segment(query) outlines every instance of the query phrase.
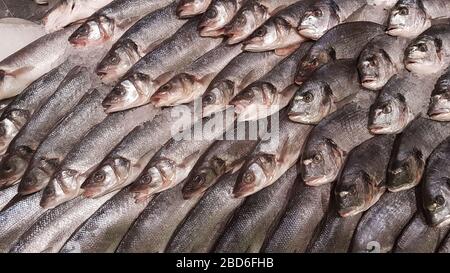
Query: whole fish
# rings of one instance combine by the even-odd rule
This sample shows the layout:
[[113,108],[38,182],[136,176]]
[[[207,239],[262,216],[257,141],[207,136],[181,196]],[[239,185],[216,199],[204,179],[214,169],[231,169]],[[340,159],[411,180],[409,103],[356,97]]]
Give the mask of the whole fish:
[[436,147],[450,135],[450,123],[434,121],[426,118],[420,117],[412,122],[398,137],[396,148],[392,155],[387,178],[387,185],[389,190],[394,192],[411,188],[419,184],[422,177],[427,159]]
[[375,204],[386,190],[386,184],[385,180],[387,167],[393,146],[395,137],[394,135],[380,135],[366,141],[351,151],[348,157],[334,189],[336,205],[338,214],[342,217],[350,217],[361,213],[367,210]]
[[393,193],[389,192],[384,194],[374,206],[363,215],[355,231],[352,243],[351,251],[356,252],[383,253],[390,252],[394,247],[396,240],[416,211],[416,201],[414,189]]
[[360,80],[363,87],[373,90],[380,90],[387,83],[390,78],[404,70],[404,52],[409,43],[410,39],[399,37],[394,37],[386,34],[382,34],[372,39],[363,49],[359,57],[357,66],[360,76]]
[[233,97],[250,84],[260,78],[274,68],[285,56],[280,56],[271,51],[268,52],[254,53],[245,52],[240,54],[232,60],[230,62],[227,66],[221,70],[209,85],[202,97],[203,115],[208,116],[213,113],[225,110],[229,105],[229,103]]
[[[366,4],[365,4],[357,10],[350,15],[345,21],[346,22],[368,21],[376,23],[383,25],[387,25],[388,24],[389,16],[389,10],[382,6],[377,6]],[[364,2],[368,2],[367,0]]]
[[108,92],[104,89],[95,89],[86,94],[67,116],[52,130],[46,138],[38,147],[31,160],[29,165],[20,182],[18,192],[23,195],[30,194],[42,190],[48,183],[56,170],[64,158],[69,152],[86,134],[89,130],[106,118],[106,113],[104,113],[101,103]]
[[226,42],[229,44],[235,44],[244,40],[248,37],[260,26],[272,16],[282,9],[298,1],[295,0],[248,0],[238,12],[228,25],[225,26],[225,34],[228,38]]
[[299,1],[287,7],[271,17],[242,43],[244,44],[243,49],[247,51],[258,52],[270,50],[279,50],[295,46],[309,39],[300,35],[297,31],[297,26],[300,19],[304,14],[307,9],[314,1],[312,0],[306,0],[302,1]]
[[50,10],[49,10],[42,20],[44,25],[47,32],[53,32],[62,28],[74,22],[80,21],[90,16],[98,10],[108,4],[112,2],[112,0],[64,0],[59,2]]
[[310,39],[317,40],[333,27],[342,23],[353,13],[363,6],[367,2],[364,0],[318,0],[318,1],[309,6],[302,17],[298,26],[298,32],[303,36]]
[[450,121],[450,68],[448,68],[446,72],[439,78],[431,95],[431,101],[428,110],[428,115],[431,119],[439,121]]
[[355,96],[361,89],[358,80],[358,72],[355,66],[355,61],[350,59],[341,59],[326,64],[320,68],[306,81],[297,89],[289,108],[289,117],[292,121],[307,124],[317,124],[325,117],[336,110],[350,98]]
[[199,25],[199,31],[201,36],[208,37],[215,37],[223,35],[225,30],[224,28],[233,18],[244,4],[250,0],[214,0],[210,5],[203,15],[201,21]]
[[116,252],[123,253],[163,253],[172,235],[191,209],[195,206],[201,195],[185,200],[182,195],[181,190],[184,184],[181,183],[173,188],[158,194],[154,197],[129,229],[119,245]]
[[389,23],[387,33],[394,36],[400,36],[414,38],[427,29],[432,25],[432,19],[450,18],[450,3],[445,0],[399,0],[390,12]]
[[242,52],[241,45],[230,45],[222,44],[208,52],[183,69],[182,73],[176,75],[158,89],[152,96],[150,100],[157,107],[172,106],[190,102],[201,96],[215,77],[232,59]]
[[210,4],[211,4],[212,0],[181,0],[178,5],[177,8],[177,16],[181,18],[187,18],[192,17],[196,15],[204,13],[207,9]]
[[405,51],[405,58],[404,62],[407,70],[420,74],[426,74],[443,73],[446,68],[450,65],[450,24],[438,24],[430,27],[411,42]]
[[241,207],[238,208],[222,234],[214,248],[214,252],[242,253],[245,252],[255,253],[259,252],[266,237],[283,213],[285,208],[297,175],[297,170],[295,166],[290,169],[272,185],[251,196],[245,200]]
[[239,93],[231,100],[230,104],[234,106],[235,112],[239,121],[254,120],[264,118],[278,111],[288,105],[296,90],[296,87],[292,85],[295,75],[295,69],[299,61],[305,56],[312,44],[313,43],[303,43],[302,45],[277,65],[268,73],[255,82],[251,84]]
[[326,63],[330,62],[332,60],[349,58],[350,59],[355,59],[359,56],[361,51],[368,42],[369,41],[376,36],[384,33],[384,26],[375,23],[362,21],[364,22],[351,22],[338,25],[326,32],[311,48],[308,53],[299,64],[295,81],[299,85],[309,78],[313,72]]
[[165,7],[155,11],[147,15],[137,22],[124,33],[112,47],[105,57],[99,63],[96,69],[96,73],[101,77],[103,82],[108,83],[114,82],[124,75],[135,63],[159,45],[163,41],[175,33],[187,20],[179,20],[175,14],[175,10],[177,5],[177,0],[171,4]]
[[9,98],[21,93],[28,85],[39,78],[43,75],[64,62],[64,57],[68,54],[70,46],[67,39],[75,28],[73,26],[44,36],[36,40],[0,62],[0,99]]
[[[237,173],[224,176],[206,192],[194,208],[189,213],[184,221],[176,230],[167,246],[165,251],[171,253],[203,253],[210,252],[213,248],[215,243],[223,232],[228,221],[232,217],[233,213],[242,203],[245,199],[237,199],[233,197],[232,190],[237,177]],[[208,234],[208,236],[199,236],[199,234]]]
[[272,253],[303,253],[306,249],[310,240],[313,236],[315,230],[328,210],[330,197],[331,184],[327,184],[317,187],[312,187],[305,185],[301,179],[298,179],[288,202],[286,210],[272,233],[267,237],[261,252]]
[[101,45],[108,41],[115,41],[130,27],[137,21],[147,14],[165,6],[170,4],[172,0],[116,0],[100,9],[91,16],[80,26],[75,30],[69,38],[69,42],[74,46],[81,47],[96,45]]
[[369,114],[369,106],[374,102],[374,94],[366,92],[367,97],[358,101],[347,104],[321,121],[312,131],[306,142],[302,157],[301,165],[302,169],[302,177],[307,185],[314,186],[333,182],[337,177],[344,164],[347,155],[351,150],[367,140],[373,137],[367,128],[367,122]]
[[103,102],[107,112],[112,112],[124,110],[145,104],[150,102],[150,98],[156,90],[178,72],[198,58],[219,45],[222,39],[206,38],[200,37],[197,30],[198,19],[191,19],[171,37],[165,41],[135,64],[120,81]]
[[0,187],[6,187],[19,182],[32,158],[32,157],[38,146],[46,137],[60,120],[66,116],[88,91],[91,84],[91,77],[87,68],[77,66],[71,70],[55,92],[44,104],[40,109],[36,111],[19,133],[10,144],[0,164]]
[[402,132],[411,121],[417,117],[423,115],[427,110],[430,96],[436,81],[436,77],[426,76],[419,77],[418,75],[406,72],[394,76],[389,80],[381,91],[371,107],[368,126],[371,133],[376,134],[396,134]]
[[49,183],[44,190],[40,205],[45,208],[51,208],[74,198],[82,193],[81,185],[85,180],[95,169],[112,149],[133,129],[144,122],[152,120],[158,111],[149,105],[109,115],[99,124],[91,129],[87,135],[75,146],[71,150],[66,156],[52,177]]
[[0,191],[0,212],[3,208],[3,207],[7,205],[16,194],[17,192],[17,187],[19,186],[15,185],[17,186],[10,187],[7,189]]

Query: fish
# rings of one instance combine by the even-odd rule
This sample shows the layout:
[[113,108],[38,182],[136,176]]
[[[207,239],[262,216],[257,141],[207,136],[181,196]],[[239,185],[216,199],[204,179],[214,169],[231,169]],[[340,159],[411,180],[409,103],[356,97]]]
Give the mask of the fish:
[[208,116],[216,112],[223,111],[229,107],[229,103],[233,97],[250,84],[263,76],[271,70],[282,60],[287,56],[281,56],[272,51],[256,53],[245,52],[241,53],[227,64],[217,75],[212,81],[202,96],[202,108],[203,116]]
[[154,93],[150,99],[151,103],[156,107],[173,106],[191,102],[202,95],[216,75],[235,57],[242,52],[241,45],[231,45],[221,44],[205,54],[186,67],[182,72],[172,77],[169,81],[164,84]]
[[381,90],[391,77],[404,71],[404,52],[410,41],[410,39],[401,37],[396,37],[385,34],[382,34],[372,39],[364,48],[359,57],[357,67],[359,72],[361,85],[366,88],[372,90]]
[[376,36],[384,33],[384,28],[382,25],[371,22],[361,21],[363,22],[351,22],[339,24],[328,31],[314,44],[306,55],[301,61],[298,66],[295,82],[299,85],[305,81],[311,76],[313,72],[326,63],[330,62],[331,60],[344,59],[355,59],[359,57],[361,51],[370,40]]
[[446,237],[442,242],[440,246],[438,247],[437,252],[440,253],[450,253],[450,233],[448,233]]
[[438,24],[432,26],[421,34],[409,44],[405,51],[405,59],[404,57],[405,68],[410,71],[419,74],[427,75],[434,74],[441,74],[450,64],[450,24]]
[[110,94],[105,99],[103,104],[107,113],[125,110],[149,103],[150,98],[159,87],[165,83],[178,72],[195,60],[214,48],[219,45],[222,39],[218,38],[204,38],[199,35],[197,30],[198,18],[190,20],[177,31],[173,36],[169,38],[152,51],[137,62],[127,73],[112,90]]
[[404,229],[398,239],[393,250],[394,253],[434,253],[442,240],[444,239],[449,229],[450,228],[443,228],[431,227],[427,224],[424,216],[421,211],[417,211],[415,215]]
[[103,45],[107,42],[116,40],[130,27],[137,21],[147,14],[170,4],[173,0],[161,0],[157,1],[139,0],[116,0],[98,10],[88,18],[87,18],[83,24],[73,31],[68,39],[71,45],[75,47],[83,47]]
[[3,109],[3,113],[0,117],[0,154],[3,155],[11,142],[29,120],[35,111],[39,109],[42,105],[57,89],[60,84],[64,79],[72,67],[69,63],[64,63],[56,68],[45,74],[28,86],[20,95],[16,96],[10,104]]
[[428,110],[427,114],[429,118],[438,121],[450,121],[450,107],[449,103],[450,93],[450,68],[447,68],[447,70],[437,81],[434,90],[432,91],[430,104]]
[[154,49],[161,43],[171,36],[187,22],[183,20],[178,19],[175,13],[177,1],[171,4],[155,11],[147,15],[137,22],[124,33],[112,47],[110,51],[102,59],[97,65],[96,72],[101,78],[104,83],[113,83],[119,79],[139,60]]
[[184,185],[182,191],[184,199],[190,199],[196,196],[201,195],[209,188],[213,185],[225,174],[237,172],[243,165],[247,157],[255,148],[258,142],[257,140],[228,140],[219,140],[212,144],[210,148],[204,153],[191,172]]
[[299,34],[310,39],[317,40],[325,34],[330,29],[342,23],[353,13],[363,6],[367,2],[364,0],[318,0],[318,1],[310,5],[300,20],[298,27]]
[[70,46],[67,39],[74,28],[73,26],[44,36],[36,40],[0,62],[0,100],[7,98],[13,97],[21,93],[26,87],[45,74],[58,66],[64,62],[67,55],[70,51]]
[[72,23],[77,22],[89,17],[98,10],[106,5],[111,3],[113,0],[64,0],[60,1],[48,11],[42,20],[44,26],[47,32],[53,32],[63,28],[68,25]]
[[305,143],[304,149],[301,160],[301,172],[304,182],[308,185],[315,186],[333,182],[337,178],[339,173],[343,166],[349,152],[356,147],[373,136],[367,128],[367,122],[369,114],[369,106],[373,103],[375,95],[370,91],[366,92],[367,97],[358,101],[347,104],[325,118],[313,129]]
[[304,1],[299,1],[287,7],[271,17],[261,26],[252,33],[243,43],[243,49],[247,51],[258,52],[270,50],[276,50],[290,48],[296,46],[309,39],[301,35],[297,31],[297,25],[300,19],[306,11],[309,6],[315,1],[311,0],[306,0]]
[[55,92],[33,115],[10,144],[5,154],[0,163],[0,187],[7,187],[19,182],[30,162],[34,153],[40,144],[57,124],[63,118],[72,110],[89,90],[91,83],[91,75],[87,68],[78,66],[70,71],[66,77],[61,83]]
[[215,37],[223,35],[225,30],[224,28],[233,18],[244,4],[250,0],[214,0],[210,5],[203,15],[201,21],[199,25],[199,31],[201,36],[206,37]]
[[57,125],[40,144],[36,150],[19,184],[18,192],[22,195],[32,194],[45,188],[54,173],[72,147],[76,145],[85,135],[91,129],[106,118],[106,113],[104,113],[101,103],[107,93],[107,89],[94,89],[86,93],[80,101],[66,117],[62,120]]
[[225,35],[228,39],[225,41],[229,44],[233,44],[240,43],[248,37],[260,26],[272,16],[284,8],[298,1],[294,0],[248,0],[241,8],[228,25],[225,26]]
[[[371,133],[376,134],[396,134],[402,132],[412,120],[426,113],[430,96],[436,81],[436,77],[426,76],[419,77],[418,75],[406,72],[394,76],[390,79],[379,93],[375,101],[371,107],[368,127]],[[421,83],[419,86],[418,81]]]
[[137,126],[153,118],[159,111],[153,107],[148,105],[145,106],[109,115],[100,123],[91,129],[87,135],[70,150],[44,189],[42,198],[40,204],[43,208],[53,208],[60,204],[73,199],[82,193],[81,185],[115,146],[132,130]]
[[3,207],[7,205],[16,194],[18,185],[15,185],[15,186],[7,188],[7,189],[0,191],[0,212],[3,208]]
[[204,13],[207,9],[210,4],[211,4],[212,0],[181,0],[178,5],[176,13],[179,18],[187,18]]
[[395,246],[396,240],[401,233],[403,229],[414,215],[417,209],[416,204],[416,197],[414,189],[394,193],[388,192],[383,195],[378,202],[363,215],[355,231],[351,245],[351,252],[366,253],[383,253],[390,252]]
[[317,124],[324,118],[354,97],[361,89],[358,81],[359,79],[358,72],[355,66],[355,61],[351,59],[341,59],[326,64],[313,73],[314,74],[297,89],[289,106],[289,111],[288,116],[291,121],[307,124]]
[[12,253],[54,253],[58,252],[73,232],[84,222],[104,203],[116,193],[112,193],[97,199],[84,199],[80,197],[43,213],[18,239],[13,245],[9,252]]
[[264,118],[277,112],[281,109],[288,105],[296,90],[296,87],[292,85],[295,75],[295,68],[300,60],[304,57],[306,53],[313,43],[303,43],[302,45],[277,65],[269,72],[258,80],[249,85],[235,96],[230,102],[234,109],[239,121],[249,121]]
[[214,252],[223,253],[257,253],[259,252],[266,237],[283,213],[285,208],[297,175],[297,170],[294,165],[272,185],[249,197],[245,201],[236,211],[214,247]]
[[395,135],[378,135],[364,142],[349,153],[348,157],[335,186],[334,190],[335,204],[337,212],[341,217],[352,217],[370,209],[380,198],[386,192],[386,182],[385,178],[389,160],[394,143]]
[[316,228],[328,211],[331,188],[331,183],[316,187],[312,187],[305,185],[299,176],[296,181],[292,192],[288,202],[286,210],[271,233],[267,237],[260,252],[269,253],[303,253],[307,248],[309,242],[312,238]]
[[233,194],[235,198],[242,198],[253,194],[268,186],[272,185],[276,180],[295,164],[301,153],[303,145],[308,135],[312,128],[312,126],[292,122],[283,113],[280,118],[279,124],[271,124],[271,130],[270,137],[261,136],[262,138],[239,172],[239,175],[233,190]]
[[427,29],[432,25],[432,19],[450,18],[450,3],[445,0],[399,0],[394,7],[390,10],[389,23],[387,33],[394,36],[398,36],[414,38]]
[[[212,251],[215,243],[219,238],[232,214],[242,203],[245,199],[237,199],[233,197],[232,190],[237,177],[237,173],[225,175],[205,193],[194,208],[188,214],[182,224],[179,225],[167,246],[165,252],[170,253],[206,253]],[[208,236],[197,236],[200,234],[208,234]]]
[[123,238],[116,250],[117,253],[163,253],[173,234],[189,212],[197,203],[202,195],[195,196],[188,200],[184,200],[181,190],[184,184],[184,181],[173,188],[155,195],[150,202],[129,229]]
[[431,120],[424,117],[420,117],[412,122],[403,132],[398,138],[396,146],[397,146],[392,155],[387,174],[387,186],[390,191],[394,192],[408,189],[416,186],[420,183],[425,168],[426,162],[432,152],[441,142],[445,140],[450,133],[450,124]]
[[376,6],[368,4],[365,4],[346,18],[345,22],[346,22],[369,21],[383,25],[387,25],[389,17],[389,10],[382,6]]

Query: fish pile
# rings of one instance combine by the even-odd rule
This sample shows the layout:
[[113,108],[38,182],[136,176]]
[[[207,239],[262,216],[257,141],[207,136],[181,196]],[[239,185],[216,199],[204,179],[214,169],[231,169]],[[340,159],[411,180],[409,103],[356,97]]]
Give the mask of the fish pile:
[[[253,252],[450,252],[450,27],[450,0],[86,0],[30,1],[29,5],[38,5],[45,10],[39,20],[46,33],[0,62],[0,252]],[[10,31],[14,24],[0,26]]]

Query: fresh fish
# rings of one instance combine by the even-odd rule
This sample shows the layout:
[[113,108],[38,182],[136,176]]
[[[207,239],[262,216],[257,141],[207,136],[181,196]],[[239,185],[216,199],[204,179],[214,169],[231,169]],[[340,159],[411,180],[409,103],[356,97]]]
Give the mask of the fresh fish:
[[[232,190],[237,177],[237,173],[233,174],[229,174],[223,177],[205,193],[198,203],[190,212],[182,224],[177,229],[173,235],[165,251],[171,253],[203,253],[210,252],[213,248],[215,243],[219,238],[225,228],[228,221],[232,216],[234,211],[241,205],[244,199],[237,199],[233,197]],[[208,234],[208,236],[199,236],[199,234]]]
[[243,49],[247,51],[258,52],[270,50],[276,50],[283,49],[295,46],[309,39],[300,35],[297,31],[297,25],[300,19],[304,14],[307,9],[314,1],[312,0],[305,0],[303,1],[299,1],[285,8],[270,18],[243,42],[244,46]]
[[222,44],[203,55],[185,68],[182,73],[176,75],[158,89],[151,97],[151,102],[157,107],[172,106],[191,102],[203,94],[211,82],[220,71],[235,57],[242,52],[241,45],[230,45]]
[[0,164],[0,187],[7,187],[19,182],[39,145],[46,137],[62,118],[66,116],[88,91],[91,84],[91,77],[87,68],[77,66],[71,70],[55,92],[45,103],[40,109],[36,111],[19,133],[10,144]]
[[351,252],[355,252],[384,253],[392,251],[394,247],[396,239],[401,233],[403,229],[414,215],[416,211],[416,201],[414,189],[393,193],[385,193],[375,205],[363,215],[356,229],[352,242]]
[[95,89],[86,94],[67,116],[53,129],[42,143],[38,147],[31,160],[29,165],[20,182],[18,192],[23,195],[30,194],[42,190],[48,183],[56,170],[64,158],[75,145],[85,136],[88,131],[106,118],[106,113],[104,113],[101,103],[108,92],[104,89]]
[[436,81],[436,77],[426,76],[419,77],[419,76],[411,73],[405,72],[391,78],[380,92],[373,105],[371,106],[369,122],[368,124],[370,132],[374,134],[396,134],[402,132],[413,119],[421,115],[427,111],[430,96]]
[[7,189],[0,191],[0,211],[7,205],[16,194],[17,192],[17,186],[12,186],[14,187],[10,187]]
[[90,16],[98,10],[104,6],[112,2],[112,0],[62,0],[57,3],[44,17],[42,20],[44,25],[47,32],[53,32],[62,28],[74,22],[80,21]]
[[439,24],[431,27],[418,36],[418,37],[411,42],[405,51],[405,67],[410,71],[420,74],[426,74],[443,73],[446,68],[450,65],[450,24]]
[[300,21],[298,28],[298,32],[303,36],[310,39],[317,40],[333,27],[342,23],[353,13],[363,6],[367,2],[364,0],[319,0],[308,7]]
[[206,37],[215,37],[223,35],[225,30],[224,28],[233,18],[244,4],[250,0],[214,0],[205,12],[199,25],[200,35]]
[[239,93],[231,100],[230,104],[234,106],[235,112],[239,121],[257,120],[268,116],[278,111],[288,105],[297,88],[291,85],[293,83],[295,75],[295,69],[299,61],[305,56],[312,44],[313,43],[304,43],[289,56],[276,66],[268,73],[255,82],[251,84]]
[[314,231],[326,214],[329,206],[331,184],[327,184],[317,187],[312,187],[305,185],[301,179],[298,179],[288,202],[287,207],[285,212],[279,221],[272,234],[267,237],[261,252],[272,253],[301,253],[305,252],[309,242],[313,236]]
[[53,175],[49,183],[44,190],[40,205],[45,208],[51,208],[74,198],[82,193],[81,185],[85,180],[95,169],[113,148],[135,127],[153,118],[159,112],[153,107],[149,105],[107,116],[102,122],[90,130],[88,134],[75,146],[70,151],[59,166],[57,171]]
[[428,115],[431,119],[439,121],[450,121],[450,68],[448,68],[446,73],[445,73],[439,78],[431,95],[431,100],[428,111]]
[[181,18],[187,18],[192,17],[196,15],[204,13],[207,9],[210,4],[211,4],[212,0],[181,0],[177,8],[177,15]]
[[199,200],[200,196],[194,197],[186,201],[182,196],[181,189],[185,184],[181,183],[171,189],[160,193],[155,196],[139,216],[123,238],[116,251],[120,253],[163,253],[172,235],[191,209],[192,209]]
[[112,112],[119,111],[142,105],[150,102],[150,98],[156,90],[178,72],[198,58],[219,45],[222,39],[206,38],[200,37],[197,30],[198,19],[191,19],[170,38],[165,41],[135,64],[120,81],[103,102],[107,112]]
[[361,7],[350,15],[345,21],[346,22],[368,21],[376,23],[383,25],[387,25],[389,17],[389,10],[382,6],[377,6],[366,4],[365,5]]
[[399,37],[394,37],[386,34],[382,34],[372,39],[364,48],[361,53],[358,60],[358,69],[362,86],[372,90],[380,90],[388,81],[391,77],[403,71],[404,69],[404,52],[409,43],[410,39]]
[[432,19],[450,18],[450,3],[446,0],[399,0],[390,12],[389,23],[387,33],[394,36],[400,36],[414,38],[427,29],[432,25]]
[[312,131],[306,142],[302,157],[301,165],[302,169],[301,173],[303,179],[307,185],[314,186],[332,182],[337,178],[339,173],[343,166],[348,153],[353,149],[365,141],[373,137],[367,128],[367,122],[369,114],[369,107],[374,101],[374,94],[366,92],[367,96],[366,99],[362,99],[357,102],[352,102],[344,106],[321,121]]
[[208,116],[212,114],[226,109],[232,98],[251,83],[260,78],[274,68],[285,56],[280,56],[271,51],[268,52],[254,53],[245,52],[240,54],[229,63],[213,80],[205,92],[202,97],[203,115]]
[[299,64],[295,81],[299,85],[309,78],[313,72],[323,65],[333,60],[349,58],[350,59],[355,59],[359,56],[361,51],[367,43],[369,41],[376,36],[384,33],[384,26],[371,22],[350,22],[338,25],[331,29],[318,40],[311,48],[308,53]]
[[67,40],[68,36],[73,32],[74,27],[68,27],[68,28],[46,35],[36,40],[20,50],[0,62],[0,99],[9,98],[21,93],[28,85],[39,78],[43,75],[64,62],[64,57],[68,54],[70,46]]
[[165,7],[155,11],[147,15],[130,27],[112,47],[105,57],[99,62],[96,69],[96,73],[101,77],[103,82],[108,83],[114,82],[124,75],[135,63],[159,45],[163,41],[174,34],[187,20],[179,20],[175,14],[175,10],[177,5],[177,0],[171,4]]
[[290,169],[272,185],[251,196],[245,200],[241,207],[237,209],[217,243],[213,251],[221,253],[225,252],[240,253],[246,252],[255,253],[259,252],[266,237],[283,213],[296,178],[297,174],[297,170],[295,166]]
[[325,117],[338,109],[340,105],[345,103],[345,101],[357,94],[361,89],[358,80],[358,72],[355,66],[355,61],[350,59],[343,59],[330,62],[320,68],[304,83],[297,89],[293,99],[289,108],[289,117],[292,121],[307,124],[317,124]]
[[173,0],[116,0],[100,9],[87,19],[79,28],[72,32],[72,34],[69,38],[69,42],[74,46],[79,47],[83,47],[95,45],[101,45],[108,41],[115,41],[130,27],[137,21],[147,14],[165,6],[170,4]]
[[367,210],[375,204],[386,190],[386,184],[385,179],[386,175],[386,171],[393,146],[395,137],[394,135],[380,135],[366,141],[351,151],[348,157],[334,189],[337,211],[341,217],[351,217]]

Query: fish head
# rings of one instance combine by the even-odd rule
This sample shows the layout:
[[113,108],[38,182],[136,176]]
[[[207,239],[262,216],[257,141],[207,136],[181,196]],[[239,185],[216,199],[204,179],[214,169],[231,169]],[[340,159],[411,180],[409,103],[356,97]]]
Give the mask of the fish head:
[[215,157],[210,160],[208,165],[200,168],[200,169],[192,174],[184,186],[182,190],[183,196],[186,199],[190,199],[203,193],[211,186],[216,182],[219,177],[225,173],[226,169],[226,162],[218,157]]
[[239,120],[253,120],[258,119],[259,113],[261,111],[265,111],[273,105],[276,99],[277,91],[275,86],[270,83],[264,82],[258,82],[246,88],[233,98],[230,103],[234,108],[235,113],[237,114]]
[[81,187],[83,190],[83,194],[85,197],[92,198],[98,197],[110,192],[126,182],[130,174],[131,169],[130,161],[125,159],[121,157],[111,158],[107,160],[94,172],[90,176],[83,184]]
[[450,78],[441,77],[438,81],[432,94],[431,101],[428,111],[428,115],[434,120],[441,121],[450,121]]
[[75,14],[77,10],[76,7],[79,1],[71,0],[67,0],[63,1],[59,1],[58,5],[56,5],[43,17],[42,22],[48,32],[53,32],[64,27],[74,19],[71,18],[76,18],[77,14]]
[[396,4],[390,11],[387,34],[394,36],[408,37],[412,38],[418,35],[430,26],[430,23],[427,17],[425,10],[421,1],[413,0],[399,0]]
[[42,196],[40,203],[41,207],[48,209],[53,208],[75,197],[78,193],[78,180],[79,174],[77,171],[70,169],[64,169],[55,173],[53,177],[43,191]]
[[331,110],[333,101],[332,97],[333,95],[330,87],[326,82],[318,81],[307,81],[297,90],[291,103],[288,114],[290,120],[301,123],[308,124],[316,124],[329,114]]
[[276,159],[275,155],[269,154],[261,154],[253,159],[248,163],[246,168],[243,168],[239,175],[235,185],[233,189],[233,194],[235,198],[242,198],[250,195],[255,193],[265,187],[269,185],[272,181],[276,167]]
[[117,79],[126,73],[140,58],[140,57],[137,45],[130,39],[125,39],[127,40],[122,41],[115,45],[101,61],[97,66],[96,71],[97,75],[101,77],[102,81],[106,83],[110,83]]
[[417,39],[410,44],[405,51],[405,66],[408,70],[416,73],[425,74],[430,74],[439,72],[441,70],[442,62],[442,40],[439,38],[435,38],[427,36],[424,36]]
[[401,94],[396,94],[398,95],[387,100],[382,100],[375,102],[375,104],[371,106],[369,117],[369,129],[372,134],[395,134],[401,132],[411,120],[409,110],[406,104],[405,99]]
[[387,186],[390,192],[396,192],[409,189],[415,186],[419,183],[423,173],[425,165],[425,160],[423,159],[423,155],[421,151],[414,149],[407,157],[402,160],[394,160],[388,171],[387,176]]
[[20,146],[12,152],[5,155],[2,159],[0,163],[0,188],[8,187],[18,182],[23,175],[34,152],[32,149],[26,146]]
[[389,55],[382,49],[367,48],[361,52],[358,62],[358,69],[362,86],[368,89],[373,90],[380,90],[396,72],[395,67]]
[[18,188],[18,192],[22,195],[26,195],[34,193],[39,191],[43,189],[47,185],[51,178],[53,173],[55,172],[60,162],[57,158],[48,158],[42,157],[36,162],[30,166],[22,178]]
[[224,34],[224,27],[231,21],[235,14],[236,8],[234,1],[214,1],[208,8],[203,15],[199,26],[200,36],[213,37],[219,36]]
[[314,145],[308,146],[303,155],[301,166],[302,177],[306,185],[313,186],[317,186],[329,183],[335,180],[345,159],[345,154],[331,139],[326,139]]
[[307,38],[314,40],[318,40],[326,31],[339,23],[339,19],[336,9],[340,9],[335,5],[333,1],[327,1],[326,3],[320,4],[320,3],[313,5],[306,11],[301,19],[299,24],[298,29],[299,34]]
[[234,93],[235,87],[234,81],[229,80],[222,80],[212,84],[210,88],[203,94],[202,99],[202,111],[204,117],[211,115],[213,113],[221,111],[225,109],[232,98]]
[[361,171],[349,174],[341,177],[339,182],[336,186],[335,191],[335,195],[337,202],[339,216],[340,215],[343,217],[349,217],[360,213],[364,211],[369,205],[374,194],[375,188],[374,189],[375,182],[373,178],[364,171],[362,169]]
[[210,1],[200,0],[181,0],[178,5],[176,11],[177,16],[181,18],[188,18],[204,12],[207,8],[209,4]]
[[186,73],[182,73],[175,76],[166,83],[159,88],[152,96],[150,100],[153,105],[157,107],[170,106],[177,104],[177,102],[185,98],[190,97],[193,93],[195,88],[198,86],[199,82],[195,77]]
[[105,16],[100,16],[95,18],[94,18],[87,21],[83,24],[69,37],[69,41],[73,46],[80,47],[92,46],[99,45],[107,41],[112,37],[114,30],[114,21]]
[[314,48],[300,61],[295,79],[295,84],[301,85],[305,81],[319,68],[325,64],[330,62],[336,59],[335,51],[332,49],[320,49]]
[[0,121],[0,154],[4,154],[13,138],[18,134],[20,130],[30,118],[30,113],[26,110],[17,109],[13,109],[3,113],[3,117]]
[[278,48],[279,44],[283,42],[283,38],[290,34],[291,26],[287,21],[281,17],[274,17],[268,21],[261,26],[256,30],[243,42],[244,46],[243,49],[247,51],[263,51],[270,50]]
[[423,200],[423,204],[428,220],[432,226],[440,227],[447,226],[450,222],[450,205],[448,201],[450,198],[450,178],[445,176],[437,178],[435,177],[432,179],[438,179],[432,183],[434,184],[422,188]]
[[227,43],[232,44],[238,43],[242,41],[253,33],[256,28],[260,25],[261,18],[267,17],[267,9],[255,1],[253,1],[251,5],[247,5],[240,10],[240,11],[233,19],[225,28],[225,34],[228,38]]

